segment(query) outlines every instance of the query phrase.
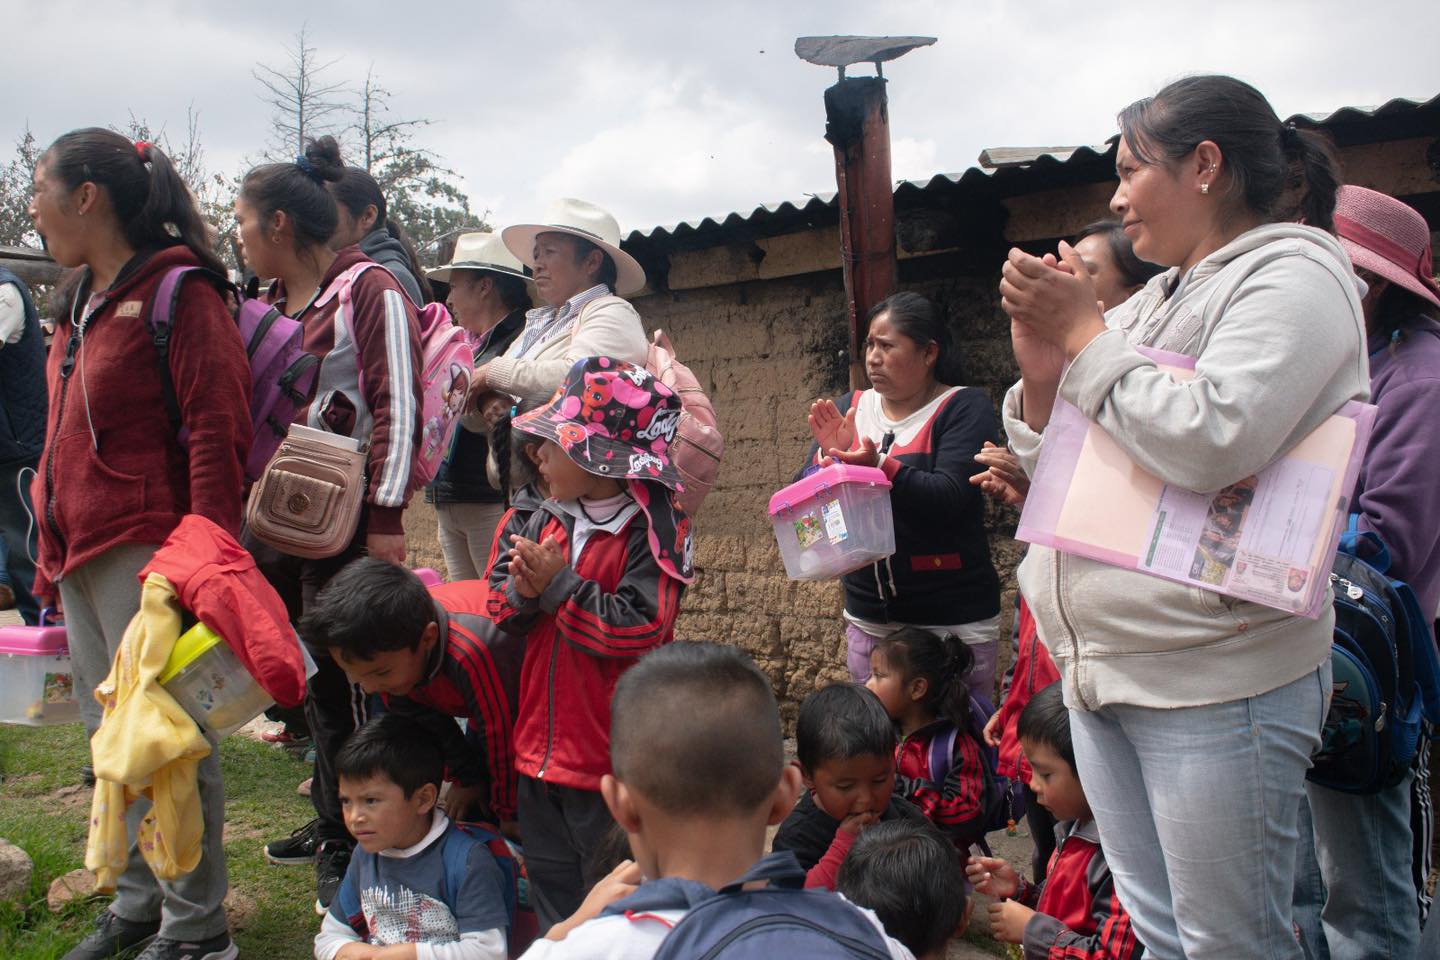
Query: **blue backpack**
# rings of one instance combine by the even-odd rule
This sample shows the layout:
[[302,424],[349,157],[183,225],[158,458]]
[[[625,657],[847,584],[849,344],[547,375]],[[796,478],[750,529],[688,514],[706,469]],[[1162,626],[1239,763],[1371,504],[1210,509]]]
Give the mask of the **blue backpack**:
[[[1357,532],[1358,516],[1352,515],[1334,561],[1330,580],[1334,591],[1335,631],[1331,654],[1333,692],[1320,747],[1307,777],[1325,787],[1352,794],[1373,794],[1401,782],[1417,751],[1423,721],[1440,724],[1440,660],[1428,618],[1422,612],[1411,587],[1386,575],[1391,562],[1387,549],[1375,534]],[[1368,545],[1368,558],[1357,556],[1361,544]]]
[[[690,882],[661,880],[643,885],[636,893],[604,910],[605,914],[689,909],[668,934],[653,957],[657,960],[725,960],[815,957],[864,958],[868,960],[888,960],[890,953],[884,934],[858,908],[829,891],[804,889],[805,871],[790,850],[762,857],[741,879],[714,892]],[[763,889],[745,890],[745,884],[767,882]]]

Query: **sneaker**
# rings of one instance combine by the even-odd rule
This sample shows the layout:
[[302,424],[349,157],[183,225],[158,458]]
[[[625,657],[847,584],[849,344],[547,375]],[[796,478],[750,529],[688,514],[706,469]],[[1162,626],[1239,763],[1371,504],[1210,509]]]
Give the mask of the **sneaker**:
[[264,852],[266,860],[272,864],[281,865],[299,865],[311,863],[314,859],[318,840],[317,830],[319,823],[318,817],[294,831],[285,839],[273,841],[265,845]]
[[134,950],[151,942],[159,931],[160,920],[143,923],[122,919],[107,909],[96,918],[94,931],[64,955],[63,960],[109,960],[117,955],[123,956]]
[[163,937],[157,937],[135,960],[234,960],[240,954],[227,932],[216,937],[201,941],[179,941]]
[[329,840],[321,843],[316,855],[316,876],[317,896],[315,908],[317,914],[323,916],[327,913],[329,906],[337,892],[346,872],[351,858],[352,848],[348,842],[340,840]]
[[96,778],[93,766],[89,765],[82,765],[80,769],[81,778],[82,782],[85,787],[93,788],[96,784]]
[[284,745],[309,744],[310,736],[293,732],[288,728],[283,727],[277,731],[268,730],[260,732],[260,739],[268,743]]
[[312,793],[313,778],[305,778],[297,787],[297,794],[303,797],[310,797]]

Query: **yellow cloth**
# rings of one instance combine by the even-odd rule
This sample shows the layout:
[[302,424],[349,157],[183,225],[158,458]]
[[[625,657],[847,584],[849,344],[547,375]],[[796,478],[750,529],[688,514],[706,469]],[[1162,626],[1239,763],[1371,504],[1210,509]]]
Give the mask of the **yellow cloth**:
[[212,749],[198,725],[157,681],[180,633],[181,615],[176,593],[169,581],[158,573],[150,573],[142,586],[140,609],[129,624],[108,677],[94,692],[103,709],[103,721],[90,741],[96,779],[85,864],[96,875],[98,889],[109,892],[127,864],[129,845],[125,820],[126,809],[142,795],[153,803],[140,825],[138,840],[141,852],[156,877],[171,881],[195,869],[201,856],[203,822],[197,783],[197,765]]

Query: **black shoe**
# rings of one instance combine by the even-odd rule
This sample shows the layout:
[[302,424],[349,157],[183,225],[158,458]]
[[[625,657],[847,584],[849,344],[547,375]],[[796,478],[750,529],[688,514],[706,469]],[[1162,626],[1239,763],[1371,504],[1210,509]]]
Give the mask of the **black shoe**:
[[96,918],[94,931],[82,941],[65,954],[62,960],[110,960],[117,955],[126,956],[131,951],[150,943],[157,935],[160,925],[160,920],[143,923],[130,921],[119,917],[107,909]]
[[267,862],[279,865],[298,865],[311,863],[314,859],[319,840],[318,835],[319,820],[317,818],[292,832],[287,838],[270,842],[263,848]]
[[84,786],[88,788],[94,787],[96,783],[96,778],[93,766],[89,765],[83,765],[80,769],[81,779]]
[[348,841],[336,840],[328,840],[321,843],[316,855],[316,877],[317,897],[315,907],[316,913],[321,916],[325,915],[345,875],[351,858],[352,848]]
[[135,960],[235,960],[240,953],[227,933],[202,941],[179,941],[163,937],[156,937],[146,949]]

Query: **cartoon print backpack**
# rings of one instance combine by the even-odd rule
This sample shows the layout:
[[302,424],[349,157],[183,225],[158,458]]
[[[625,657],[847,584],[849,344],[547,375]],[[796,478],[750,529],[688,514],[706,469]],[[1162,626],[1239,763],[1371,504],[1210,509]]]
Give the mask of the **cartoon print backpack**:
[[[418,312],[421,351],[422,437],[412,464],[412,485],[423,486],[433,481],[451,444],[469,388],[473,367],[473,353],[463,328],[457,326],[443,304],[433,301]],[[338,278],[340,303],[348,308],[354,283],[365,270],[380,265],[375,263],[356,264]]]
[[[998,773],[999,750],[985,743],[982,732],[987,721],[994,711],[983,697],[971,693],[969,733],[977,745],[984,773],[985,791],[983,795],[985,832],[1004,829],[1013,836],[1016,823],[1024,811],[1023,791],[1018,777],[1013,780]],[[943,784],[953,764],[954,746],[959,733],[957,726],[951,724],[945,732],[936,734],[931,740],[928,761],[931,779],[935,784]]]
[[277,450],[298,410],[306,403],[318,372],[319,360],[302,349],[303,325],[258,298],[246,297],[226,280],[199,266],[182,266],[167,271],[156,290],[146,321],[158,355],[166,410],[182,448],[188,445],[189,428],[183,424],[168,357],[179,293],[185,276],[196,271],[222,284],[238,305],[232,310],[250,365],[252,441],[244,463],[245,479],[252,482],[258,479]]
[[679,506],[692,518],[716,482],[724,448],[724,441],[719,429],[713,405],[691,370],[677,360],[674,348],[664,331],[657,329],[648,350],[645,368],[679,397],[681,406],[678,424],[668,454],[681,477],[685,489],[678,496]]
[[[691,907],[667,935],[654,955],[655,960],[725,960],[818,957],[844,957],[889,960],[889,948],[879,929],[853,905],[831,891],[804,888],[805,871],[790,851],[765,857],[738,880]],[[646,911],[687,907],[688,901],[681,897],[676,903],[645,902]],[[745,884],[768,882],[762,889],[745,890]],[[632,898],[646,894],[644,885]]]
[[[1400,782],[1415,758],[1423,721],[1440,724],[1440,664],[1429,618],[1421,611],[1411,586],[1386,576],[1390,563],[1389,551],[1375,534],[1357,531],[1358,516],[1352,515],[1333,562],[1331,581],[1334,592],[1335,628],[1331,652],[1332,698],[1323,729],[1321,747],[1307,776],[1313,782],[1345,793],[1373,794]],[[1373,551],[1364,560],[1357,554],[1364,543]]]

